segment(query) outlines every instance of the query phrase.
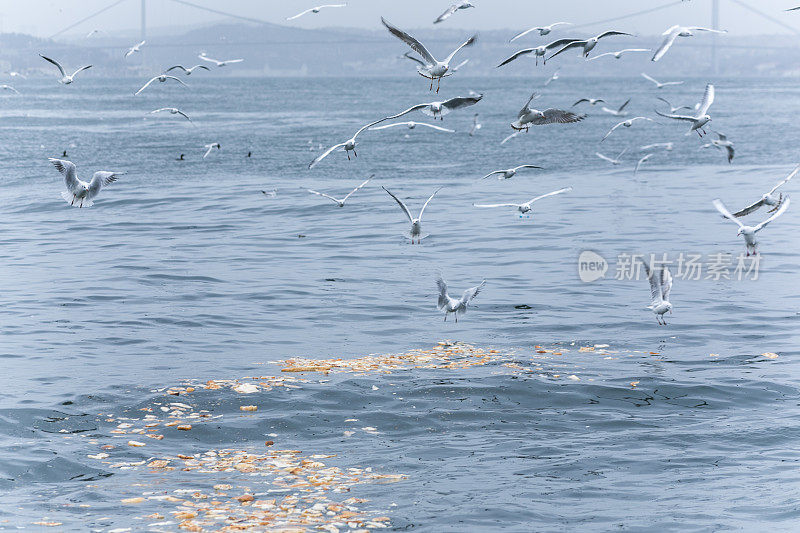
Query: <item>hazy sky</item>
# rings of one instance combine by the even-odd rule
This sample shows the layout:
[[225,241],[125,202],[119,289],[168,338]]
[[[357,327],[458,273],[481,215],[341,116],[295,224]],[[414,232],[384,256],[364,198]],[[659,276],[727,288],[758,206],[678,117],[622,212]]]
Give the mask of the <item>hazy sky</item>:
[[[561,20],[583,24],[672,3],[677,4],[654,13],[608,24],[622,30],[631,30],[641,34],[658,34],[672,24],[695,25],[710,25],[712,0],[688,0],[682,3],[667,0],[473,0],[478,8],[461,11],[443,24],[449,27],[477,29],[522,28]],[[190,0],[195,4],[281,24],[291,24],[306,28],[325,26],[378,27],[381,14],[399,26],[412,28],[429,25],[436,16],[450,4],[450,0],[350,0],[345,9],[332,9],[288,23],[284,18],[319,3],[337,3],[332,0]],[[0,2],[0,14],[3,32],[22,32],[47,37],[114,2],[116,0],[25,0]],[[720,0],[720,27],[739,34],[787,33],[786,29],[745,9],[736,2],[746,3],[800,30],[800,12],[785,13],[784,9],[800,4],[800,0]],[[147,0],[149,27],[189,25],[231,20],[168,0]],[[95,28],[111,31],[138,29],[141,0],[124,0],[120,4],[69,32],[73,34],[84,34]]]

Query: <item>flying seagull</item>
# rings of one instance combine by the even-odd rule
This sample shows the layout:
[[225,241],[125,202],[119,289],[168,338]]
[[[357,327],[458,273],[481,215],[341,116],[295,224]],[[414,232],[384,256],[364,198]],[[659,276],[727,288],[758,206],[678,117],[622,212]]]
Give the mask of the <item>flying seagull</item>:
[[599,58],[608,56],[612,56],[616,59],[620,59],[624,53],[637,52],[650,52],[650,49],[624,49],[614,52],[609,52],[597,55],[589,59],[589,61],[595,60]]
[[14,71],[11,71],[7,72],[9,76],[13,78],[15,77],[19,77],[23,79],[27,79],[28,78],[24,75],[18,72]]
[[544,86],[547,87],[551,82],[556,80],[559,79],[559,70],[558,70],[553,73],[551,77],[544,82]]
[[204,145],[204,147],[206,151],[203,156],[203,159],[207,158],[211,153],[214,148],[218,149],[220,151],[221,147],[220,143],[216,142]]
[[578,122],[584,119],[587,115],[580,115],[564,110],[553,108],[549,108],[542,111],[530,108],[530,103],[540,96],[534,92],[525,105],[518,114],[517,120],[511,123],[511,127],[516,130],[523,130],[527,131],[531,125],[540,125],[558,123],[571,123]]
[[199,53],[198,58],[205,61],[213,63],[218,67],[222,67],[226,66],[230,64],[239,63],[244,61],[243,59],[239,59],[221,60],[223,61],[213,59],[209,57],[204,52],[200,54]]
[[341,199],[336,198],[327,194],[310,189],[307,189],[308,192],[313,194],[327,198],[331,200],[337,204],[340,208],[344,206],[349,197],[362,188],[374,177],[374,173],[366,180]]
[[193,123],[189,116],[184,113],[177,108],[171,107],[160,108],[149,112],[149,114],[154,114],[162,112],[168,112],[173,115],[177,114],[182,116],[187,119],[191,123]]
[[307,14],[312,13],[316,14],[320,12],[323,8],[336,8],[345,7],[348,5],[345,3],[341,4],[330,4],[317,6],[306,10],[299,13],[293,16],[287,18],[286,20],[293,20]]
[[582,54],[585,59],[591,51],[597,44],[600,39],[610,36],[619,35],[624,35],[631,36],[632,34],[612,30],[604,32],[598,35],[585,40],[576,40],[567,44],[547,58],[548,61],[554,57],[570,49],[580,47],[582,48]]
[[144,85],[140,89],[134,93],[134,97],[138,95],[143,91],[151,84],[155,81],[161,82],[161,83],[165,82],[169,79],[175,80],[184,86],[189,86],[178,78],[174,76],[164,74],[160,74],[152,78]]
[[59,82],[65,85],[73,83],[75,76],[82,71],[88,69],[92,67],[92,65],[85,66],[78,69],[71,75],[66,74],[63,67],[56,61],[43,55],[39,54],[42,58],[49,62],[57,67],[62,77]]
[[475,113],[473,117],[473,122],[470,130],[469,133],[470,136],[474,136],[475,133],[482,128],[482,124],[480,124],[478,120],[479,114]]
[[627,152],[628,148],[626,148],[621,151],[617,157],[613,159],[602,154],[598,152],[595,153],[596,156],[610,163],[615,166],[621,164],[621,159],[622,155]]
[[727,139],[726,135],[719,132],[715,132],[719,139],[710,140],[712,142],[702,145],[702,148],[716,147],[719,150],[725,150],[726,152],[727,161],[731,163],[735,155],[735,151],[733,143]]
[[476,7],[472,3],[466,0],[460,0],[450,6],[449,6],[447,10],[438,17],[433,23],[436,24],[440,23],[447,19],[459,10],[462,10]]
[[67,190],[60,193],[63,199],[75,207],[89,207],[93,205],[92,199],[97,196],[103,186],[116,181],[117,177],[124,174],[123,172],[98,171],[94,173],[92,180],[88,183],[77,178],[76,166],[71,161],[52,158],[47,158],[64,177]]
[[600,142],[602,142],[612,134],[617,128],[622,127],[630,128],[633,124],[635,122],[639,120],[654,121],[653,119],[646,117],[638,116],[621,122],[612,127],[601,140]]
[[411,223],[411,231],[410,229],[411,242],[413,245],[415,236],[417,239],[417,243],[421,244],[421,221],[424,211],[429,203],[433,198],[441,189],[441,187],[437,188],[424,204],[417,218],[414,218],[405,204],[386,188],[382,186],[382,187],[397,203],[403,211]]
[[658,81],[645,73],[641,73],[641,76],[647,80],[655,84],[657,89],[660,89],[667,86],[678,85],[685,83],[682,81],[662,82],[664,83]]
[[522,215],[532,210],[532,204],[537,201],[544,198],[554,196],[563,193],[571,191],[573,187],[567,187],[546,194],[535,197],[527,202],[520,204],[513,203],[493,204],[473,204],[474,207],[485,208],[508,207],[515,207]]
[[445,101],[439,101],[417,104],[397,114],[385,118],[384,120],[390,120],[398,118],[419,109],[423,114],[433,117],[435,120],[437,116],[442,120],[444,115],[446,115],[453,111],[474,105],[482,99],[483,95],[479,94],[476,96],[468,96],[466,97],[458,96]]
[[599,103],[605,103],[605,100],[601,99],[587,98],[582,98],[577,101],[570,107],[572,107],[576,106],[584,102],[586,102],[593,106],[594,106]]
[[338,149],[343,148],[346,152],[348,160],[351,160],[349,153],[351,150],[356,158],[357,154],[355,150],[356,144],[356,139],[361,132],[387,119],[388,118],[383,118],[363,126],[349,139],[344,142],[334,145],[329,148],[324,152],[309,163],[308,168],[310,169],[315,166],[332,152]]
[[670,110],[669,113],[675,113],[683,109],[692,110],[692,108],[688,106],[673,106],[670,102],[665,99],[661,97],[655,97],[659,100],[663,102],[668,106]]
[[543,57],[543,63],[547,64],[543,56],[551,49],[561,47],[567,44],[577,41],[577,39],[570,39],[560,39],[543,46],[522,49],[516,52],[499,64],[496,68],[501,67],[524,55],[533,53],[536,61],[537,66],[539,57]]
[[719,30],[701,27],[691,27],[675,25],[667,29],[662,35],[666,37],[665,38],[662,43],[651,58],[653,62],[657,61],[663,57],[673,44],[677,37],[690,37],[694,35],[693,31],[702,31],[716,33],[727,33],[727,30]]
[[797,166],[789,175],[770,190],[769,192],[762,195],[761,199],[733,214],[734,217],[742,217],[758,210],[763,206],[773,207],[767,213],[772,213],[776,211],[782,206],[784,199],[783,192],[777,197],[774,196],[775,192],[783,185],[792,179],[800,170],[800,166]]
[[187,68],[182,65],[176,65],[167,69],[166,72],[169,72],[175,69],[179,69],[184,71],[186,75],[190,75],[197,69],[203,69],[209,71],[211,70],[204,65],[197,65]]
[[519,170],[525,168],[529,168],[542,169],[542,167],[536,165],[528,164],[524,164],[516,167],[505,169],[496,170],[482,177],[481,179],[485,179],[497,174],[501,174],[498,176],[498,180],[509,179],[515,176]]
[[705,90],[704,95],[699,107],[694,116],[689,115],[667,114],[662,113],[656,110],[656,114],[670,119],[687,121],[692,123],[691,129],[684,135],[690,135],[692,131],[696,131],[701,138],[702,136],[701,131],[705,132],[703,128],[712,119],[707,113],[714,100],[715,94],[714,84],[707,84]]
[[650,284],[651,292],[651,304],[647,307],[655,313],[659,325],[666,325],[664,315],[668,312],[672,313],[673,306],[669,301],[669,297],[672,286],[672,277],[669,270],[666,265],[662,265],[661,269],[658,273],[652,272],[647,262],[642,260],[643,265]]
[[455,133],[455,130],[444,128],[434,125],[426,123],[420,122],[408,121],[406,122],[401,122],[395,123],[379,126],[371,127],[370,130],[380,130],[394,127],[399,126],[405,126],[409,129],[412,130],[419,126],[423,126],[434,129],[439,131],[451,133]]
[[137,44],[129,48],[124,55],[124,58],[127,58],[134,53],[139,52],[140,52],[141,47],[147,42],[143,40]]
[[546,26],[533,27],[519,33],[510,39],[509,43],[514,41],[534,31],[538,32],[540,36],[544,36],[549,34],[556,26],[563,25],[570,25],[573,23],[565,22],[556,22]]
[[425,65],[418,67],[418,73],[422,76],[431,80],[430,91],[433,87],[433,81],[437,79],[437,94],[442,78],[450,74],[451,69],[450,62],[453,58],[462,48],[470,46],[475,43],[477,37],[475,34],[460,45],[443,61],[438,61],[427,49],[421,42],[409,34],[392,25],[382,17],[381,21],[391,34],[404,42],[423,58]]
[[458,323],[458,315],[466,313],[468,305],[472,299],[476,297],[487,282],[484,280],[477,286],[465,290],[460,299],[451,298],[447,291],[447,284],[440,275],[436,281],[439,292],[437,308],[444,311],[444,321],[446,321],[448,314],[453,313],[455,317],[455,322]]
[[5,90],[14,92],[16,94],[21,94],[15,88],[11,86],[6,84],[2,84],[1,86],[0,84],[0,90]]
[[631,100],[629,97],[620,107],[616,109],[612,109],[605,106],[604,105],[601,109],[605,112],[618,117],[622,117],[627,115],[627,112],[624,110]]
[[664,143],[657,143],[641,146],[638,150],[645,151],[656,149],[663,149],[666,151],[672,151],[674,147],[674,142],[666,142]]
[[648,153],[637,161],[637,162],[634,169],[634,175],[636,175],[641,165],[648,160],[654,155],[656,154],[653,153]]
[[790,204],[790,198],[787,196],[777,211],[771,216],[756,226],[747,226],[741,223],[734,215],[730,213],[724,205],[719,199],[715,199],[713,203],[716,209],[726,218],[733,221],[739,226],[739,230],[737,234],[743,236],[746,246],[747,256],[757,253],[757,246],[756,233],[762,229],[785,212],[788,208]]

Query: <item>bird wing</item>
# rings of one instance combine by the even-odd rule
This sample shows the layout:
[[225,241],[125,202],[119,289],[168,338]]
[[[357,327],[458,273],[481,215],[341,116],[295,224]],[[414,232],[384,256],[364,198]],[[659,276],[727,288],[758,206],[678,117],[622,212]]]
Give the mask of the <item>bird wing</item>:
[[185,73],[188,72],[189,72],[184,66],[180,65],[176,65],[166,69],[165,73],[171,71],[175,69],[180,69],[184,71]]
[[211,58],[206,55],[200,53],[197,57],[202,60],[209,62],[215,63],[215,64],[219,65],[220,61]]
[[740,228],[744,226],[734,215],[730,213],[723,203],[718,199],[713,200],[713,204],[722,216],[736,223]]
[[619,127],[623,125],[624,123],[628,121],[624,121],[617,124],[611,128],[601,140],[600,142],[602,142],[609,136]]
[[515,131],[503,139],[500,144],[502,145],[504,144],[511,139],[516,137],[517,136],[522,132],[518,131]]
[[411,52],[406,52],[404,55],[406,58],[415,62],[424,67],[427,66],[423,61],[411,55],[410,56]]
[[571,191],[573,187],[567,187],[561,189],[538,196],[532,199],[526,203],[531,204],[541,199],[552,196]]
[[672,277],[670,272],[666,265],[662,265],[662,269],[660,274],[660,285],[662,300],[665,301],[669,301],[669,296],[671,291],[672,285]]
[[628,105],[631,100],[631,98],[630,98],[624,102],[617,110],[618,113],[623,111],[626,106]]
[[409,221],[413,223],[413,218],[409,210],[405,204],[398,198],[386,188],[382,186],[383,189],[395,200],[406,215]]
[[84,66],[76,70],[72,75],[72,77],[76,76],[79,73],[85,70],[92,68],[92,65],[86,65],[88,66]]
[[725,147],[727,154],[727,159],[729,163],[731,162],[735,155],[735,150],[732,144],[726,144]]
[[498,65],[495,68],[501,67],[513,61],[519,57],[523,55],[529,54],[535,51],[535,48],[527,48],[518,51],[513,54]]
[[474,105],[480,101],[483,97],[483,94],[477,96],[459,97],[452,98],[442,103],[442,108],[451,111]]
[[293,16],[287,18],[286,20],[293,20],[298,18],[308,13],[313,11],[314,8],[312,8],[301,12]]
[[728,33],[728,31],[726,30],[721,30],[702,27],[688,27],[689,30],[696,31],[702,31],[716,33]]
[[655,79],[645,73],[641,73],[641,76],[647,80],[657,85],[660,85],[660,82],[659,82]]
[[598,59],[598,58],[610,55],[615,55],[615,53],[613,52],[609,52],[607,53],[603,53],[590,58],[587,60],[592,61]]
[[651,61],[655,62],[662,58],[670,48],[673,44],[680,32],[680,28],[675,28],[669,33],[668,33],[652,57]]
[[669,101],[668,102],[665,98],[658,96],[660,97],[655,97],[659,100],[667,104],[667,105],[672,111],[673,107]]
[[695,122],[697,118],[688,115],[668,114],[662,113],[657,110],[653,111],[658,115],[667,118],[678,120],[682,120],[686,121]]
[[800,165],[798,165],[788,176],[774,187],[771,189],[769,194],[773,194],[777,189],[792,179],[800,170]]
[[453,4],[444,12],[434,21],[434,25],[442,22],[448,18],[458,10],[458,4]]
[[638,160],[637,164],[636,164],[634,173],[637,173],[642,163],[643,163],[649,159],[654,154],[648,154]]
[[398,126],[407,126],[411,124],[411,122],[397,122],[399,123],[394,123],[381,126],[371,127],[370,130],[379,130],[386,129]]
[[447,292],[447,285],[441,276],[437,276],[436,282],[439,292],[437,304],[437,309],[442,309],[446,305],[448,297]]
[[430,124],[422,122],[419,122],[415,124],[419,126],[424,126],[437,130],[444,132],[454,133],[456,131],[454,130],[445,128]]
[[429,203],[439,191],[443,187],[439,187],[434,191],[424,204],[421,210],[418,218],[421,220],[424,212]]
[[605,37],[617,35],[622,35],[631,36],[633,35],[629,33],[612,30],[608,31],[606,31],[596,36],[597,40],[601,39]]
[[509,44],[510,43],[524,36],[533,31],[541,29],[538,27],[533,27],[517,34],[509,40]]
[[214,147],[214,145],[212,144],[206,146],[207,150],[204,155],[203,158],[204,159],[211,153]]
[[225,60],[224,63],[228,64],[235,63],[239,63],[244,61],[244,59],[239,58],[235,59]]
[[781,206],[772,216],[760,223],[754,228],[754,232],[758,232],[765,227],[771,222],[780,216],[788,209],[790,203],[790,199],[787,195]]
[[[463,292],[460,302],[463,304],[467,304],[469,302],[477,296],[484,286],[486,282],[484,279],[479,285],[469,288]],[[461,312],[465,312],[465,310]]]
[[193,122],[189,116],[180,110],[176,108],[175,112],[180,115],[187,119],[188,121],[193,123]]
[[499,174],[505,172],[502,170],[496,170],[482,177],[481,179],[485,179],[492,176],[496,174]]
[[544,168],[536,165],[529,164],[526,164],[522,165],[516,166],[514,170],[518,170],[524,168],[533,168],[540,169]]
[[121,173],[106,171],[96,171],[89,185],[88,190],[90,197],[97,195],[102,187],[116,181],[118,176],[125,173]]
[[374,174],[358,186],[355,188],[342,199],[343,204],[349,197],[362,188],[374,177]]
[[547,50],[548,50],[566,45],[570,43],[576,42],[580,42],[582,46],[585,42],[578,39],[568,38],[563,38],[551,42],[543,46]]
[[377,124],[386,120],[388,120],[388,118],[383,118],[378,120],[377,120],[370,123],[361,127],[354,135],[353,138],[354,139],[361,133],[365,130]]
[[407,33],[393,26],[382,17],[381,20],[390,33],[410,46],[413,50],[419,54],[431,65],[435,65],[437,61],[421,42]]
[[65,72],[62,66],[56,61],[52,59],[41,54],[39,54],[42,58],[49,62],[57,67],[60,72],[62,76],[66,76]]
[[73,190],[78,184],[76,166],[70,161],[53,158],[47,158],[64,177],[66,185],[69,190]]
[[660,304],[663,300],[663,294],[661,289],[660,280],[655,277],[654,273],[650,269],[649,265],[646,261],[642,260],[642,263],[650,285],[651,293],[651,304]]
[[514,208],[520,207],[521,204],[508,203],[505,203],[501,204],[473,204],[474,207],[485,208],[508,207],[516,207]]
[[139,94],[144,90],[151,84],[158,79],[158,76],[152,78],[144,85],[137,91],[133,95],[137,95]]
[[[347,143],[340,143],[331,147],[324,152],[320,155],[315,158],[308,166],[309,169],[313,168],[317,164],[335,150],[344,146]],[[210,153],[210,148],[209,151]]]
[[171,76],[166,76],[167,79],[172,79],[178,82],[184,86],[188,86],[187,84],[178,78],[170,75]]
[[713,84],[707,84],[705,90],[704,95],[699,108],[697,117],[700,117],[706,114],[708,110],[713,103],[715,96],[715,89]]
[[584,119],[587,115],[580,115],[569,111],[553,108],[548,108],[542,112],[544,116],[534,118],[532,124],[538,125],[556,123],[571,123],[578,122]]
[[765,200],[761,199],[756,202],[748,206],[733,214],[734,217],[740,217],[745,216],[753,212],[758,210],[760,207],[764,205],[764,201]]
[[445,59],[444,63],[449,63],[453,58],[462,48],[471,46],[475,43],[477,39],[477,35],[473,35],[468,39],[460,45]]
[[390,120],[398,118],[419,109],[423,109],[429,106],[431,103],[421,103],[423,104],[418,104],[411,107],[399,113],[385,118],[384,120]]
[[575,102],[571,107],[573,107],[581,103],[586,102],[590,102],[590,100],[586,98],[582,98]]
[[327,198],[337,203],[337,205],[340,201],[336,198],[325,193],[324,193],[310,189],[307,189],[307,192],[320,196]]
[[608,157],[598,152],[595,152],[595,155],[600,158],[604,160],[609,162],[613,163],[617,162],[615,160]]
[[586,41],[581,40],[577,40],[569,43],[564,46],[545,60],[549,60],[567,50],[573,48],[586,45]]
[[211,70],[206,66],[197,64],[189,69],[188,70],[188,71],[192,71],[199,68],[202,69],[209,71]]

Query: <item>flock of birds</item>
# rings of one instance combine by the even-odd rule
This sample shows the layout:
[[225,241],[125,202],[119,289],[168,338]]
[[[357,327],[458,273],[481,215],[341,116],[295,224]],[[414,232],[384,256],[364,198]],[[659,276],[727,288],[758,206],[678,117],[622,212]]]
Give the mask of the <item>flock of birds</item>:
[[[550,61],[556,57],[574,50],[589,62],[610,56],[618,60],[629,54],[654,52],[650,60],[655,62],[664,57],[680,37],[687,38],[698,32],[724,33],[726,31],[703,27],[674,25],[664,32],[662,42],[655,49],[629,48],[589,56],[601,39],[632,35],[623,31],[609,30],[587,38],[562,38],[543,45],[521,49],[498,64],[500,68],[522,57],[532,55],[536,63]],[[434,124],[411,121],[385,123],[418,111],[434,119],[444,120],[445,115],[475,105],[483,98],[483,94],[472,94],[417,104],[397,113],[380,118],[360,127],[351,137],[328,148],[310,162],[307,168],[312,169],[334,152],[344,151],[348,159],[357,156],[357,138],[365,132],[398,127],[413,129],[421,126],[436,131],[450,133],[454,131]],[[747,255],[758,253],[756,235],[789,208],[790,198],[777,191],[800,171],[799,167],[754,203],[734,213],[730,212],[720,200],[714,200],[713,205],[721,215],[737,224],[739,236],[744,238]],[[422,42],[382,17],[381,21],[385,29],[412,50],[403,56],[416,63],[416,73],[429,81],[429,90],[439,92],[443,79],[453,75],[469,60],[453,65],[454,58],[465,49],[475,44],[477,36],[473,35],[457,46],[443,59],[437,59]],[[78,180],[76,166],[68,160],[49,158],[53,165],[63,175],[67,190],[61,194],[67,202],[79,208],[91,206],[102,188],[125,173],[98,170],[89,182]],[[668,107],[663,111],[655,110],[656,116],[688,124],[686,135],[696,133],[702,139],[711,120],[709,111],[715,99],[715,85],[707,84],[701,99],[693,106],[674,106],[663,97],[657,98]],[[534,127],[552,124],[576,124],[585,119],[587,115],[560,108],[537,109],[531,106],[540,95],[534,92],[509,125],[514,131],[503,142]],[[645,263],[644,267],[651,286],[651,308],[660,324],[665,324],[664,315],[674,308],[669,300],[672,278],[667,266],[655,270]],[[446,316],[454,313],[456,321],[485,285],[485,281],[467,290],[457,299],[449,296],[447,285],[440,275],[437,283],[439,291],[438,306]],[[405,203],[387,188],[381,187],[398,205],[410,223],[410,243],[422,244],[422,215],[440,189],[433,191],[415,217]],[[176,64],[150,79],[133,95],[138,95],[156,82],[173,81],[185,86],[184,81],[168,72],[181,70],[186,77],[198,69],[210,70],[205,63],[189,67]],[[532,211],[534,202],[572,191],[570,186],[518,203],[472,204],[478,208],[514,208],[522,216]],[[555,22],[548,25],[531,27],[513,36],[509,42],[514,42],[534,33],[544,37],[559,27],[568,27],[570,22]],[[598,143],[603,141],[616,132],[656,120],[646,116],[635,116],[623,120],[612,127]],[[703,145],[725,151],[728,162],[732,161],[735,152],[733,144],[723,133],[717,133],[717,138]],[[77,75],[92,66],[83,66],[70,74],[54,59],[41,55],[43,59],[54,65],[60,73],[59,82],[66,85],[73,83]],[[479,179],[497,176],[500,181],[509,179],[524,169],[541,169],[537,165],[523,164],[512,168],[496,170]],[[329,199],[342,208],[350,197],[371,182],[371,176],[341,199],[312,189],[307,192]],[[476,7],[468,0],[459,0],[433,21],[436,25],[462,10]],[[635,172],[655,153],[651,150],[672,150],[673,142],[644,145],[640,150],[649,152],[636,163]],[[762,208],[768,206],[770,216],[756,225],[744,225],[740,219]],[[287,19],[292,20],[327,9],[346,7],[347,4],[326,4],[307,9]],[[600,107],[604,112],[620,118],[627,117],[628,100],[618,107]],[[198,58],[218,68],[243,61],[239,59],[219,61],[201,53]],[[149,112],[154,114],[167,112],[191,120],[187,114],[174,107],[165,107]],[[658,89],[683,83],[679,81],[660,82],[646,74],[641,74]],[[599,98],[580,98],[572,107],[584,104],[594,106],[607,103]],[[597,157],[618,166],[627,148],[614,158],[597,152]],[[147,42],[143,41],[131,47],[123,54],[126,58],[140,51]],[[481,127],[476,113],[469,134],[474,135]],[[205,159],[214,149],[220,149],[219,142],[206,145]],[[557,71],[548,82],[558,78]]]

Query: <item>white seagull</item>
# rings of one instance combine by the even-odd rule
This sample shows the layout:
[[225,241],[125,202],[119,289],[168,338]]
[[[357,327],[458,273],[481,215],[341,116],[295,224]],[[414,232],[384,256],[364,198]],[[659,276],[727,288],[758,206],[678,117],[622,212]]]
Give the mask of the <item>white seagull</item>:
[[392,25],[382,17],[381,21],[391,34],[404,42],[423,58],[425,65],[417,68],[420,75],[431,80],[430,91],[433,87],[433,81],[437,79],[437,94],[438,92],[441,79],[451,73],[450,62],[453,58],[462,48],[470,46],[475,43],[477,37],[475,34],[460,45],[448,56],[442,61],[438,61],[427,49],[421,42],[409,34]]
[[477,286],[465,290],[460,299],[455,299],[449,296],[446,283],[440,275],[436,281],[439,292],[437,308],[444,311],[444,321],[446,321],[448,314],[453,313],[455,317],[455,322],[458,323],[458,315],[466,313],[469,302],[476,297],[487,282],[484,280]]
[[519,111],[517,120],[511,123],[511,127],[516,130],[523,130],[527,131],[531,125],[541,125],[557,123],[573,123],[578,122],[584,119],[587,115],[580,115],[569,111],[553,108],[549,108],[542,111],[530,108],[530,103],[540,96],[534,92],[523,108]]
[[[593,106],[597,105],[599,103],[605,103],[605,100],[598,98],[597,99],[593,98],[582,98],[577,101],[570,107],[572,107],[576,106],[584,102],[586,102]],[[627,105],[627,101],[626,104],[624,105]]]
[[508,207],[515,207],[522,215],[532,210],[532,204],[541,199],[552,196],[571,191],[573,187],[567,187],[559,190],[535,197],[527,202],[520,204],[513,203],[493,204],[473,204],[474,207],[485,208]]
[[437,188],[430,196],[424,204],[417,218],[414,218],[405,204],[386,188],[382,186],[382,187],[397,203],[403,211],[411,223],[410,235],[412,245],[414,242],[414,238],[417,237],[417,243],[421,244],[421,221],[424,211],[429,203],[439,191],[441,187]]
[[763,206],[773,207],[767,213],[772,213],[778,210],[781,206],[784,200],[783,192],[778,197],[774,196],[775,192],[783,185],[790,181],[800,170],[800,166],[797,166],[789,175],[770,190],[769,192],[762,195],[761,199],[737,212],[732,215],[736,217],[741,217],[756,211]]
[[580,47],[582,48],[582,54],[585,59],[589,54],[593,48],[594,49],[600,39],[610,36],[621,35],[631,36],[632,34],[611,30],[613,31],[607,31],[585,40],[576,40],[567,44],[547,58],[548,61],[554,57],[569,49]]
[[449,6],[447,10],[440,15],[433,23],[436,24],[440,23],[447,19],[451,16],[457,11],[475,7],[476,6],[467,0],[460,0],[450,6]]
[[674,142],[666,142],[664,143],[657,143],[641,146],[639,149],[642,151],[646,151],[656,149],[663,149],[666,151],[672,151],[674,147]]
[[309,163],[308,168],[310,169],[315,166],[332,152],[338,149],[343,148],[346,152],[348,160],[351,160],[349,153],[351,150],[356,158],[357,154],[355,149],[357,144],[356,139],[361,132],[387,119],[388,118],[383,118],[363,126],[349,139],[344,142],[333,145],[324,152]]
[[647,80],[655,84],[657,89],[660,89],[667,86],[678,85],[685,83],[682,81],[660,82],[645,73],[641,73],[641,76]]
[[707,113],[715,98],[715,90],[713,84],[707,84],[705,90],[704,95],[699,107],[694,115],[665,114],[655,110],[656,114],[670,119],[687,121],[692,123],[691,129],[684,135],[689,135],[695,130],[701,138],[705,132],[704,127],[712,119]]
[[434,129],[439,131],[451,133],[455,133],[455,130],[444,128],[434,125],[426,123],[420,122],[409,121],[405,122],[401,122],[389,124],[381,126],[377,126],[369,128],[371,130],[380,130],[394,127],[399,126],[406,126],[408,129],[412,130],[419,126],[423,126]]
[[762,229],[785,212],[788,208],[790,204],[790,198],[787,196],[777,211],[771,216],[756,226],[747,226],[741,223],[734,215],[730,213],[724,205],[719,199],[715,199],[713,203],[716,209],[726,218],[736,223],[739,227],[738,235],[742,235],[745,241],[747,256],[757,253],[757,246],[756,233]]
[[197,69],[203,69],[209,71],[211,70],[204,65],[197,65],[187,68],[182,65],[176,65],[167,69],[166,72],[169,72],[175,69],[179,69],[184,71],[186,75],[190,75]]
[[613,159],[602,154],[598,152],[595,153],[596,156],[616,166],[621,164],[621,157],[627,152],[628,148],[626,148],[621,151],[617,157]]
[[59,82],[65,85],[73,83],[75,76],[80,72],[88,69],[92,67],[92,65],[88,65],[80,68],[76,70],[73,74],[69,75],[66,74],[63,67],[56,61],[50,58],[43,55],[39,54],[42,58],[49,62],[57,67],[62,77]]
[[129,48],[124,55],[124,58],[127,58],[134,53],[139,52],[140,52],[141,47],[147,42],[143,40],[137,44]]
[[163,107],[165,108],[160,108],[152,111],[147,114],[154,114],[162,112],[168,112],[173,115],[177,114],[182,116],[187,119],[191,123],[193,123],[189,116],[184,113],[177,108],[171,107]]
[[14,92],[16,94],[21,94],[15,88],[11,86],[6,84],[2,84],[1,86],[0,84],[0,90],[5,90]]
[[533,27],[519,33],[510,39],[509,43],[514,41],[534,31],[538,32],[540,36],[544,36],[549,34],[556,27],[560,25],[570,25],[573,23],[565,22],[556,22],[546,26]]
[[525,168],[529,168],[542,169],[542,167],[536,165],[528,164],[524,164],[516,167],[505,169],[496,170],[482,177],[481,179],[485,179],[497,174],[500,174],[497,179],[500,180],[509,179],[515,176],[519,170]]
[[654,121],[653,119],[646,117],[638,116],[621,122],[612,127],[601,140],[600,142],[602,142],[612,134],[617,128],[622,127],[630,128],[633,124],[635,122],[639,120]]
[[67,190],[60,193],[63,199],[75,207],[89,207],[93,205],[92,199],[97,196],[103,186],[116,181],[117,177],[124,174],[124,172],[99,171],[95,172],[91,181],[87,183],[77,178],[76,166],[70,161],[53,158],[47,158],[64,177]]
[[299,13],[293,16],[287,18],[286,20],[293,20],[310,13],[314,13],[315,14],[319,13],[322,9],[327,8],[338,8],[345,7],[348,5],[345,3],[341,4],[329,4],[317,6],[306,10]]
[[362,188],[374,177],[374,173],[366,180],[341,199],[336,198],[327,194],[310,189],[307,189],[307,192],[330,199],[337,204],[340,208],[344,207],[345,203],[349,197]]
[[654,155],[656,154],[653,153],[648,153],[637,161],[637,162],[634,169],[634,175],[636,175],[641,165],[648,160]]
[[220,143],[216,142],[204,145],[204,147],[206,151],[203,156],[203,159],[207,158],[215,147],[216,149],[220,150],[222,148],[221,147]]
[[239,59],[221,60],[223,61],[213,59],[209,57],[204,52],[200,54],[199,53],[198,58],[205,61],[213,63],[218,67],[223,67],[230,64],[239,63],[244,61],[243,59]]
[[659,100],[663,102],[668,106],[670,110],[669,112],[671,113],[675,113],[683,109],[692,110],[692,108],[688,106],[674,106],[668,101],[664,98],[660,97],[655,97]]
[[669,301],[669,297],[672,286],[672,277],[669,270],[666,265],[662,265],[661,270],[656,273],[651,271],[650,267],[646,261],[642,260],[643,265],[650,284],[651,292],[651,303],[647,308],[652,310],[656,316],[659,325],[666,325],[664,315],[668,312],[672,313],[673,305]]
[[733,159],[735,154],[735,150],[734,146],[732,142],[728,140],[725,134],[719,132],[715,132],[719,139],[710,140],[712,141],[701,146],[701,148],[708,148],[713,147],[719,150],[725,150],[726,152],[727,161],[731,163]]
[[160,74],[152,78],[144,85],[140,89],[134,93],[134,97],[138,95],[143,91],[151,84],[155,81],[161,82],[161,83],[165,82],[169,79],[175,80],[184,86],[189,86],[178,78],[174,76],[164,74]]
[[675,25],[667,29],[662,35],[666,37],[656,51],[650,61],[657,61],[663,57],[673,44],[677,37],[692,37],[694,31],[702,31],[716,33],[727,33],[727,30],[719,30],[701,27],[691,27]]
[[612,52],[603,53],[588,59],[592,61],[602,57],[612,56],[616,59],[620,59],[623,54],[631,52],[650,52],[650,49],[623,49],[618,51]]
[[470,130],[469,133],[470,136],[474,136],[475,133],[482,128],[482,124],[480,124],[478,120],[479,114],[475,113],[473,117],[473,122]]
[[544,86],[547,87],[551,82],[556,80],[559,79],[559,70],[556,70],[549,79],[548,79],[544,82]]
[[630,98],[624,102],[620,107],[616,109],[612,109],[605,106],[604,105],[601,109],[605,112],[618,117],[622,117],[627,115],[627,112],[624,110],[631,100]]
[[27,79],[28,78],[24,75],[18,72],[14,71],[11,71],[7,72],[9,76],[13,78],[15,77],[19,77],[23,79]]
[[474,105],[484,97],[481,93],[476,96],[468,96],[466,97],[458,96],[445,101],[439,101],[417,104],[397,114],[385,118],[384,120],[390,120],[398,118],[419,109],[423,114],[433,117],[435,120],[437,116],[442,120],[444,115],[446,115],[453,111]]
[[[550,49],[564,46],[565,45],[577,41],[577,39],[571,39],[567,38],[557,40],[542,46],[523,49],[516,52],[499,64],[498,64],[496,68],[501,67],[524,55],[533,53],[536,61],[537,66],[539,57],[543,57]],[[546,60],[543,59],[543,63],[546,64]]]

